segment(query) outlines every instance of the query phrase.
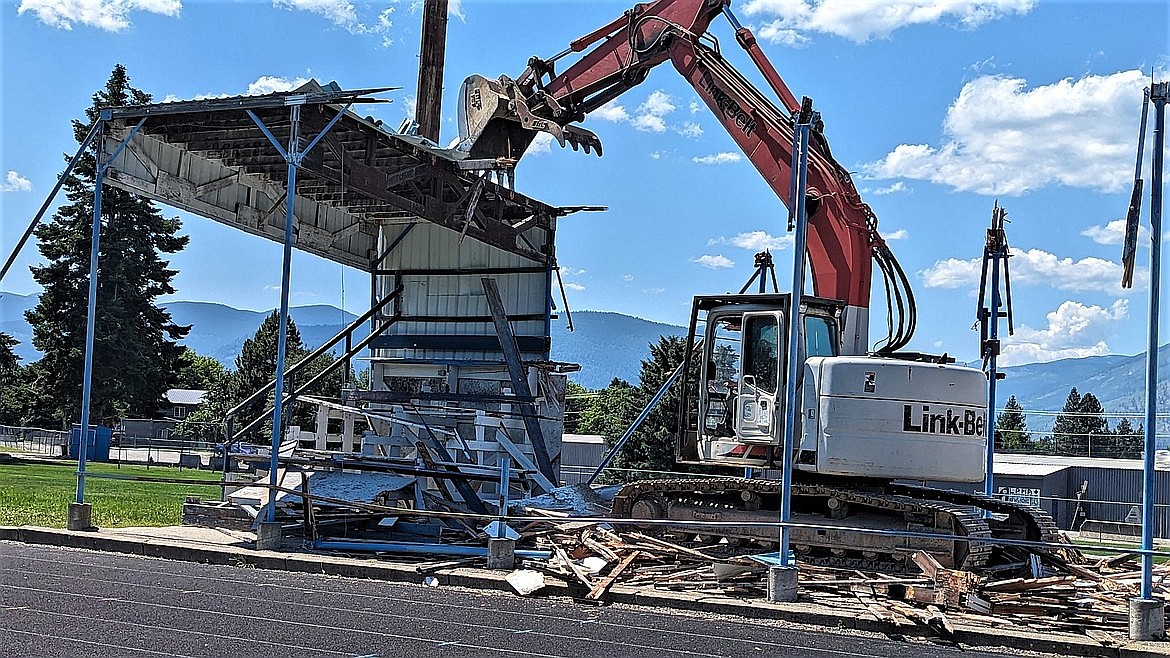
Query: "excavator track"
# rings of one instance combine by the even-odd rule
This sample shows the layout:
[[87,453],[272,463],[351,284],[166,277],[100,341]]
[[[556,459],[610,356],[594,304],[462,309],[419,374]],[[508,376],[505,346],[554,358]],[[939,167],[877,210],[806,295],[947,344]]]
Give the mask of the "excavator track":
[[[1031,541],[1057,541],[1059,535],[1049,516],[1042,510],[974,494],[908,485],[888,484],[870,489],[858,489],[819,483],[797,483],[792,486],[793,522],[820,526],[839,525],[839,529],[793,527],[789,536],[790,546],[801,561],[830,567],[912,573],[917,569],[907,558],[915,551],[927,551],[944,566],[969,570],[1021,560],[1020,550],[978,540],[992,538],[1021,539]],[[672,539],[684,541],[695,539],[708,544],[720,539],[738,554],[774,549],[778,540],[777,528],[749,524],[773,522],[778,518],[781,484],[778,480],[725,478],[638,481],[622,488],[614,498],[611,515],[616,518],[670,519],[684,523],[669,530]],[[742,522],[744,526],[685,525],[687,521]],[[917,534],[913,537],[900,537],[861,530],[909,531]]]

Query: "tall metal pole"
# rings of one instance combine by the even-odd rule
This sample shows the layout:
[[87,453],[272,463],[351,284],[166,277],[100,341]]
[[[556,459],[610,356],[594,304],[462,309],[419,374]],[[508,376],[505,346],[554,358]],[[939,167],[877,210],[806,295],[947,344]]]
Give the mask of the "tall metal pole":
[[275,499],[278,476],[279,452],[283,431],[283,394],[285,374],[284,364],[286,356],[291,269],[292,242],[294,233],[296,182],[299,150],[300,106],[295,104],[291,109],[291,122],[288,149],[286,153],[287,167],[286,221],[283,248],[281,291],[276,367],[272,436],[269,471],[269,496],[266,520],[270,523],[275,521]]
[[798,363],[799,357],[801,296],[804,288],[805,248],[807,226],[806,207],[808,154],[811,124],[815,120],[810,98],[805,97],[796,122],[792,174],[794,182],[789,215],[790,224],[794,225],[793,270],[790,307],[788,317],[787,370],[785,392],[784,430],[782,460],[782,490],[780,519],[781,523],[779,561],[781,566],[790,566],[789,553],[790,522],[792,513],[791,492],[793,469],[793,452],[795,441],[797,418],[797,377],[802,364]]
[[136,124],[108,158],[102,159],[103,146],[100,137],[104,131],[104,124],[110,117],[110,110],[103,110],[96,123],[97,127],[87,136],[86,140],[96,140],[95,166],[94,206],[92,226],[85,348],[83,372],[77,479],[75,503],[84,504],[85,475],[88,444],[88,434],[91,411],[93,356],[95,337],[97,297],[99,269],[100,226],[102,191],[105,174],[109,166],[146,122],[145,116]]
[[1146,404],[1142,515],[1142,560],[1141,599],[1152,600],[1152,575],[1153,557],[1149,551],[1153,550],[1155,498],[1155,457],[1157,426],[1157,391],[1160,281],[1160,247],[1162,239],[1162,195],[1165,130],[1165,107],[1170,93],[1170,83],[1158,83],[1151,86],[1151,101],[1155,104],[1151,185],[1151,256],[1146,378]]
[[102,162],[99,148],[96,156],[93,211],[86,329],[78,455],[77,481],[75,502],[79,504],[84,502],[85,481],[91,404],[93,360],[93,350],[95,334],[99,266],[99,247],[101,228],[102,189],[106,168]]

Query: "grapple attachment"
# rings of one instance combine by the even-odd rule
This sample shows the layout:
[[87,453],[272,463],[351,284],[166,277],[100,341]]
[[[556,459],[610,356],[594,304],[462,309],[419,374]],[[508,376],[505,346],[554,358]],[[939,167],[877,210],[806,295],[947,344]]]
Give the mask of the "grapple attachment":
[[529,102],[515,82],[506,76],[493,80],[474,74],[463,82],[459,96],[458,119],[460,134],[458,149],[467,152],[471,158],[509,158],[519,160],[539,132],[549,133],[561,147],[570,146],[575,150],[582,147],[587,154],[595,150],[599,157],[602,153],[600,140],[592,131],[572,125],[563,125],[552,119],[541,116],[535,111],[531,109]]

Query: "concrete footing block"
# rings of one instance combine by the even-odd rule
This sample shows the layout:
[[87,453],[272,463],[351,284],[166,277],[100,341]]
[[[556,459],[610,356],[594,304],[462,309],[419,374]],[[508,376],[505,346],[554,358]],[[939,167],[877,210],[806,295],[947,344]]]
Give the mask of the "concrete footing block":
[[280,548],[282,540],[282,528],[280,523],[276,522],[261,522],[257,529],[256,550],[276,550]]
[[92,521],[92,505],[88,503],[70,503],[68,508],[67,525],[67,530],[89,530],[94,528]]
[[1160,640],[1165,638],[1165,603],[1160,599],[1148,599],[1134,598],[1129,600],[1129,639],[1133,641],[1145,641]]
[[798,597],[798,571],[796,566],[772,566],[768,568],[767,583],[767,599],[772,602],[796,602]]
[[498,570],[512,570],[515,566],[515,540],[503,538],[489,538],[488,543],[487,568]]

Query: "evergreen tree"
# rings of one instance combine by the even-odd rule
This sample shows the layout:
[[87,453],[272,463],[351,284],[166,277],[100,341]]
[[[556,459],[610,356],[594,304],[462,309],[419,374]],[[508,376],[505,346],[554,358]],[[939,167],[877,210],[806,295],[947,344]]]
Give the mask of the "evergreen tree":
[[20,367],[19,358],[13,349],[20,343],[8,334],[0,332],[0,425],[22,425],[27,407],[27,388],[25,380],[25,368]]
[[1140,425],[1135,431],[1128,418],[1122,418],[1113,432],[1115,442],[1108,454],[1111,457],[1125,459],[1141,459],[1144,451],[1144,425]]
[[[279,330],[279,315],[275,310],[261,324],[251,338],[245,340],[240,353],[235,360],[235,370],[227,374],[209,388],[204,402],[197,411],[191,414],[176,431],[183,432],[196,432],[195,427],[215,426],[220,431],[228,411],[273,380],[275,376]],[[235,417],[235,427],[237,431],[257,417],[264,417],[263,422],[245,438],[266,443],[271,434],[271,411],[275,394],[271,391],[245,407]],[[285,383],[284,394],[288,395],[334,363],[336,359],[327,353],[307,366]],[[286,371],[308,355],[296,324],[290,316],[286,336]],[[305,394],[326,397],[338,397],[345,374],[339,367]],[[314,429],[316,425],[314,410],[305,405],[293,405],[293,409],[285,408],[289,424]],[[351,371],[351,381],[355,378]]]
[[[235,370],[230,389],[230,397],[233,401],[228,408],[237,404],[270,382],[275,378],[279,332],[279,313],[275,310],[261,324],[253,336],[245,341],[235,361]],[[306,354],[299,331],[291,316],[288,320],[286,339],[286,370]],[[236,419],[237,425],[248,422],[264,412],[271,397],[261,398],[243,408]],[[291,392],[292,382],[286,382],[286,393]],[[271,427],[270,420],[265,426]]]
[[1008,452],[1028,452],[1034,449],[1035,445],[1030,434],[1027,429],[1026,417],[1021,406],[1014,395],[1009,397],[1003,412],[997,416],[995,431],[995,447],[997,451]]
[[[123,190],[107,186],[101,190],[103,227],[99,258],[100,271],[95,332],[91,422],[106,425],[125,415],[150,416],[157,410],[159,401],[174,379],[175,363],[181,349],[176,343],[190,328],[176,325],[167,311],[155,305],[157,296],[174,293],[171,281],[175,273],[159,255],[180,252],[189,239],[177,234],[181,226],[178,218],[166,218],[149,202]],[[31,268],[33,279],[43,287],[37,306],[25,314],[33,329],[33,344],[43,355],[35,367],[36,385],[47,401],[52,418],[66,426],[79,418],[87,314],[89,261],[96,161],[91,153],[83,156],[64,186],[68,200],[35,234],[47,265]],[[131,86],[124,66],[116,65],[104,89],[93,95],[93,106],[86,110],[86,121],[73,121],[74,136],[81,143],[103,108],[149,103],[150,95]]]
[[[1081,399],[1078,420],[1078,433],[1073,437],[1072,446],[1068,454],[1090,456],[1090,445],[1096,443],[1094,447],[1104,449],[1101,456],[1107,455],[1113,452],[1114,444],[1103,407],[1097,397],[1090,392],[1086,392]],[[1093,450],[1093,456],[1097,456],[1097,451]]]
[[1069,393],[1062,411],[1055,419],[1052,432],[1053,444],[1053,449],[1056,454],[1074,454],[1069,451],[1069,447],[1074,440],[1075,435],[1081,430],[1077,415],[1081,406],[1081,396],[1076,387],[1072,387]]

